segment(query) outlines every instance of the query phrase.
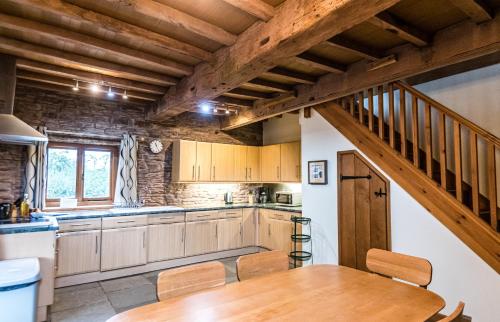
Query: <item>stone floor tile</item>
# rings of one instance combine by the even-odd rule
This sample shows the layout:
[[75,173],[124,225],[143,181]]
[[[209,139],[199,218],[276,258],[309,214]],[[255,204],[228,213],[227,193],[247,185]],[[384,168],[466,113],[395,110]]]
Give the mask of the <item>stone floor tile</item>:
[[106,296],[103,291],[100,287],[93,287],[95,288],[81,289],[77,289],[72,291],[60,292],[56,292],[54,295],[54,303],[51,307],[51,312],[57,312],[70,309],[74,309],[80,307],[99,302],[106,301]]
[[153,284],[145,277],[140,275],[135,275],[137,276],[132,276],[105,281],[101,281],[100,284],[105,293],[113,292],[123,290],[129,289],[133,289],[140,286]]
[[60,288],[55,289],[55,294],[61,294],[83,290],[89,289],[96,288],[100,287],[98,282],[92,282],[94,283],[89,283],[71,286]]
[[129,307],[121,308],[119,308],[115,309],[115,310],[117,314],[135,308],[139,306],[148,305],[146,304],[156,303],[157,301],[158,300],[155,300],[151,301],[142,303],[139,305],[133,305]]
[[156,301],[156,291],[154,286],[150,282],[149,285],[143,285],[137,286],[132,289],[124,289],[117,291],[106,293],[109,300],[114,309],[118,311],[127,308],[134,306],[140,306],[146,303]]
[[116,314],[116,313],[107,299],[98,302],[75,308],[65,310],[57,312],[51,312],[50,317],[50,322],[104,322],[108,319]]

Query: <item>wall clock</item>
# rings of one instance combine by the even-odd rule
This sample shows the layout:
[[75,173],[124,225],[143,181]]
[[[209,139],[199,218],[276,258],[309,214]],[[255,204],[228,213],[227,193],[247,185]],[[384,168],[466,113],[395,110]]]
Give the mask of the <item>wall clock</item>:
[[160,153],[163,149],[163,145],[159,139],[154,139],[156,140],[151,141],[149,146],[151,151],[156,154]]

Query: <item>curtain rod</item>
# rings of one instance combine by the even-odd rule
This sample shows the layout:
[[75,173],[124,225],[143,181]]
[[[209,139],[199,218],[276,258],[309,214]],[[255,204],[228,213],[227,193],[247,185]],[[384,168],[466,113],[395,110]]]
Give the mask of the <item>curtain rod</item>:
[[77,133],[64,131],[50,130],[45,131],[50,134],[63,135],[73,136],[77,137],[86,138],[96,138],[101,139],[116,140],[120,140],[123,138],[120,136],[105,135],[99,134],[81,133]]

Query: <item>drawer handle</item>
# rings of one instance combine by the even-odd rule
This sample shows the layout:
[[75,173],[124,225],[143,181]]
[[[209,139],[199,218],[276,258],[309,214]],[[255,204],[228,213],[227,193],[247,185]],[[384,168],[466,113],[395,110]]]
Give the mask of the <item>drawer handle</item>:
[[132,223],[136,221],[134,220],[127,220],[125,221],[117,221],[118,224],[125,223]]
[[75,227],[85,226],[89,226],[93,224],[90,223],[85,223],[81,224],[70,224],[70,226]]
[[211,214],[207,214],[203,215],[197,215],[198,218],[207,217],[211,216]]
[[169,216],[171,217],[159,217],[160,220],[163,220],[174,219],[174,216]]

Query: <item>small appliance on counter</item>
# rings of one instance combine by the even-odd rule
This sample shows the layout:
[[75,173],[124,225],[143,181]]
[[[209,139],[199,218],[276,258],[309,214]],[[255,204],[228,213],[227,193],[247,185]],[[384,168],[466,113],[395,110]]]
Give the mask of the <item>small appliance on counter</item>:
[[0,220],[3,219],[8,219],[11,217],[12,213],[12,204],[8,203],[0,203]]
[[255,194],[256,202],[261,204],[266,203],[271,201],[270,198],[270,189],[267,187],[257,187],[256,190]]
[[233,204],[233,196],[232,192],[227,192],[224,194],[224,198],[225,204]]
[[301,206],[302,204],[302,193],[298,192],[293,192],[281,191],[275,193],[275,199],[277,204],[289,206]]

